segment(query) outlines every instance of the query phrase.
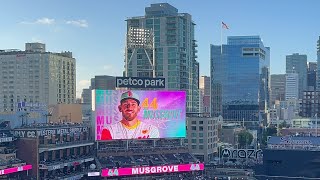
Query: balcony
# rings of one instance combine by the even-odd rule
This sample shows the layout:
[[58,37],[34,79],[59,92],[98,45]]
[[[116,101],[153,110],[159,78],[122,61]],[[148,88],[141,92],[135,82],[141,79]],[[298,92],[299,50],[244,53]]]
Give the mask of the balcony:
[[58,169],[62,169],[66,166],[68,167],[77,165],[81,164],[85,162],[89,162],[94,160],[94,156],[92,155],[88,155],[90,156],[83,156],[79,158],[71,158],[67,160],[51,161],[47,162],[43,162],[43,161],[39,163],[39,169],[51,171]]
[[68,180],[72,179],[73,180],[78,179],[82,179],[83,176],[87,174],[88,174],[89,171],[87,170],[81,170],[83,171],[78,171],[73,173],[67,172],[63,173],[63,172],[59,174],[53,176],[53,175],[48,176],[46,177],[42,177],[42,179],[47,180],[57,179],[62,180]]
[[50,151],[63,149],[77,147],[85,146],[89,145],[93,145],[94,143],[94,142],[90,140],[87,140],[83,141],[79,141],[69,142],[65,142],[53,144],[39,144],[39,153],[41,153],[45,151]]

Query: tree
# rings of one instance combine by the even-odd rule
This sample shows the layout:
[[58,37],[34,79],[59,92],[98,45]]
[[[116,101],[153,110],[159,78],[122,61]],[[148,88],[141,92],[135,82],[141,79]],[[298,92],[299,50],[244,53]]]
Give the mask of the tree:
[[267,140],[268,136],[277,136],[277,128],[275,127],[267,127],[265,131],[263,132],[263,136],[262,143],[265,147],[267,144]]
[[238,137],[238,142],[240,146],[240,147],[245,148],[246,146],[251,144],[253,139],[253,135],[248,131],[246,130],[242,130],[244,131],[239,132]]
[[290,125],[288,124],[287,123],[285,120],[283,122],[279,124],[279,128],[281,129],[285,128],[289,128]]

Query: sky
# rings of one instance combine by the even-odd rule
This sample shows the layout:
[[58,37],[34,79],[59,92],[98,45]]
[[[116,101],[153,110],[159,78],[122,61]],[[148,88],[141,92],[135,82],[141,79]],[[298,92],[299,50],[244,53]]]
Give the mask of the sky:
[[180,13],[190,13],[196,25],[195,30],[195,38],[198,42],[198,60],[200,64],[200,75],[210,75],[210,44],[221,45],[221,21],[228,25],[230,29],[222,31],[222,43],[226,43],[227,36],[242,36],[259,35],[262,39],[265,46],[270,48],[270,66],[271,74],[285,74],[285,62],[286,56],[294,53],[305,54],[310,62],[316,61],[316,44],[320,34],[320,24],[318,20],[319,14],[320,1],[316,0],[305,1],[301,0],[270,0],[266,1],[248,0],[167,0],[163,1],[155,0],[98,0],[94,1],[84,0],[57,0],[53,1],[45,0],[32,0],[27,1],[9,0],[1,2],[0,21],[0,49],[25,49],[25,42],[38,42],[45,43],[47,51],[54,52],[71,51],[76,59],[77,91],[77,97],[79,97],[83,88],[89,88],[90,79],[97,75],[108,75],[121,76],[124,69],[124,56],[126,25],[126,18],[144,15],[144,8],[154,3],[169,3],[178,9]]

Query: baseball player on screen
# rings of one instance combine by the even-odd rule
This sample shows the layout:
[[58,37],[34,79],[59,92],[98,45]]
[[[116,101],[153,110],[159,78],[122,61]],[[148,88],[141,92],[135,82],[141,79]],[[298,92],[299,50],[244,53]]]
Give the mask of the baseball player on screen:
[[124,139],[135,139],[156,138],[160,138],[160,136],[158,128],[150,124],[140,121],[137,116],[141,109],[140,104],[139,98],[137,94],[131,91],[127,91],[121,95],[120,105],[117,107],[122,114],[122,119],[118,122],[109,126],[102,130],[101,140]]

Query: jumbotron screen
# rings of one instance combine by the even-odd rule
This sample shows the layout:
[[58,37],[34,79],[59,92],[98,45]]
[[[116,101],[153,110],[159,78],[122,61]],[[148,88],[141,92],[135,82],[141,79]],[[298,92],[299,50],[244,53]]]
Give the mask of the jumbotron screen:
[[186,91],[155,91],[121,90],[95,90],[94,95],[94,100],[93,104],[95,104],[94,110],[95,112],[96,131],[95,138],[97,141],[101,141],[119,139],[137,139],[160,138],[186,138]]

